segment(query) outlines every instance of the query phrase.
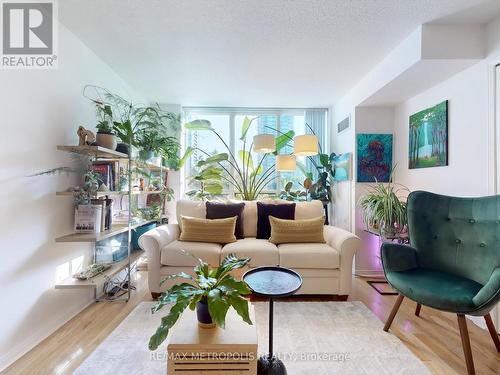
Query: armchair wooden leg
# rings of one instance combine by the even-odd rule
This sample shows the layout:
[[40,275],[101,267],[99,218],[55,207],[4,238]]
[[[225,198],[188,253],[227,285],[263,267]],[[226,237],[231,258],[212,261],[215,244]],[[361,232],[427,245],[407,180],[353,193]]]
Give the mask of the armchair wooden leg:
[[458,323],[461,337],[464,354],[466,363],[467,371],[468,375],[475,375],[475,371],[474,366],[472,354],[470,342],[465,315],[463,314],[457,314]]
[[421,308],[421,304],[419,303],[418,302],[416,307],[415,314],[417,316],[421,315],[420,314]]
[[487,327],[495,345],[497,352],[499,352],[500,354],[500,341],[495,327],[491,317],[489,313],[484,316],[484,317]]
[[389,329],[397,313],[404,298],[405,297],[401,294],[400,293],[396,301],[388,318],[383,329],[383,330],[387,332]]

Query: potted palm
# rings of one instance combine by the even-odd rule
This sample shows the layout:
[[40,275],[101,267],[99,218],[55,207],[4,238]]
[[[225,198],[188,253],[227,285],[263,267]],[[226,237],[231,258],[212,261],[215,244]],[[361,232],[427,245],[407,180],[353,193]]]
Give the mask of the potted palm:
[[407,223],[406,204],[404,197],[409,191],[405,186],[392,182],[392,175],[388,183],[379,183],[378,181],[373,185],[368,187],[368,192],[360,199],[359,203],[364,212],[363,216],[368,228],[374,229],[384,236],[393,236],[399,234],[404,231]]
[[204,328],[209,328],[217,326],[224,328],[226,315],[229,308],[233,307],[246,323],[252,324],[249,314],[248,301],[243,296],[250,294],[250,290],[245,282],[237,280],[230,275],[231,271],[245,267],[250,262],[249,258],[238,258],[233,254],[229,254],[224,258],[219,267],[212,268],[201,259],[197,259],[198,264],[194,268],[194,277],[185,273],[181,273],[167,277],[164,281],[174,278],[181,278],[190,281],[177,284],[171,287],[167,292],[162,294],[152,311],[154,314],[165,306],[172,304],[169,313],[161,319],[161,324],[150,338],[149,345],[149,350],[156,350],[161,343],[165,340],[171,327],[175,324],[184,310],[188,307],[192,310],[196,309],[199,325]]

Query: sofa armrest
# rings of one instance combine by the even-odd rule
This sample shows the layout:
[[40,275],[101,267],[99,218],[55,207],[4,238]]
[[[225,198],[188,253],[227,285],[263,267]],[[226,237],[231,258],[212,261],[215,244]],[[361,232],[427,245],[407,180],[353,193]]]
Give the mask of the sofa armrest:
[[161,249],[165,246],[179,237],[180,230],[178,224],[165,224],[157,227],[143,234],[139,239],[139,245],[146,252],[148,263],[148,284],[151,292],[160,293],[160,287]]
[[361,246],[361,240],[355,235],[350,232],[340,228],[332,226],[324,226],[324,235],[326,243],[339,252],[340,258],[340,267],[339,294],[343,295],[347,295],[351,292],[352,282],[352,266],[355,253]]
[[489,303],[493,304],[497,302],[500,298],[500,268],[496,268],[492,273],[488,281],[479,291],[473,298],[473,303],[477,306],[481,306]]
[[381,258],[384,272],[391,272],[404,271],[418,267],[417,258],[417,253],[416,249],[410,246],[393,243],[383,243],[381,247]]

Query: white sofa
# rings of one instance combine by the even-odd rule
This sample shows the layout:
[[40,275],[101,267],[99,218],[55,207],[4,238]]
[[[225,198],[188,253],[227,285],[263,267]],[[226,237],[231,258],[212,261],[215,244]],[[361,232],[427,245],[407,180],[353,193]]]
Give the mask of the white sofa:
[[[295,243],[275,245],[264,239],[256,239],[257,223],[257,208],[256,201],[246,201],[243,213],[244,239],[225,245],[210,243],[178,241],[181,228],[178,224],[169,224],[160,226],[147,232],[139,238],[139,244],[146,252],[148,260],[148,285],[154,299],[161,293],[180,280],[169,280],[160,286],[160,281],[167,276],[181,271],[192,274],[195,260],[181,251],[183,249],[204,260],[212,266],[217,266],[225,255],[234,253],[238,256],[251,258],[249,268],[270,265],[278,265],[293,269],[303,277],[303,284],[297,294],[319,294],[338,295],[339,299],[345,300],[351,291],[352,277],[352,265],[354,254],[360,246],[360,239],[348,231],[332,226],[324,226],[325,243]],[[181,215],[202,218],[206,216],[205,202],[182,200],[177,202],[178,223]],[[302,219],[318,217],[324,214],[322,203],[318,201],[296,203],[295,219]],[[245,270],[235,276],[240,276]]]

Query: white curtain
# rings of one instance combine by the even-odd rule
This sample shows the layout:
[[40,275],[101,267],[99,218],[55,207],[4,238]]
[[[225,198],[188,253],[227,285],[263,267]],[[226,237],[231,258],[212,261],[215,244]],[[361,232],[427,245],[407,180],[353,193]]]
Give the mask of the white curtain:
[[[326,140],[326,114],[325,110],[319,110],[311,109],[305,111],[306,134],[312,134],[311,128],[317,136],[320,144],[322,148],[322,153],[328,153],[328,144]],[[307,171],[311,171],[315,169],[311,161],[307,159],[306,162]]]

